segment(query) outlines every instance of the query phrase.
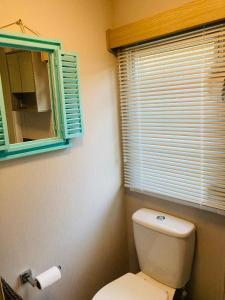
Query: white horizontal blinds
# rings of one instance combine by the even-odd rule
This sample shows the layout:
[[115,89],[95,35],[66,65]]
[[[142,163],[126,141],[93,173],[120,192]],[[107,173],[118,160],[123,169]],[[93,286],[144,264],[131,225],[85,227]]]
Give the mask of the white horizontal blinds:
[[3,93],[1,79],[1,75],[0,78],[0,152],[3,151],[5,151],[8,147],[9,143],[7,127],[6,115],[5,111],[4,98]]
[[1,111],[0,109],[0,151],[5,149],[5,144],[6,146],[5,139],[4,128],[4,124]]
[[225,25],[222,24],[194,31],[169,38],[119,50],[118,55],[121,103],[125,186],[145,192],[152,192],[182,200],[193,202],[206,206],[225,210]]

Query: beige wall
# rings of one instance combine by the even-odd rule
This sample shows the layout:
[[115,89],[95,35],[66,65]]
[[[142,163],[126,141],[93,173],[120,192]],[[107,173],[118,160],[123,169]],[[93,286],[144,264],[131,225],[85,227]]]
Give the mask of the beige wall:
[[17,289],[26,300],[89,300],[102,285],[123,273],[127,270],[126,258],[127,254],[125,220],[120,177],[120,158],[118,133],[117,106],[115,82],[115,62],[113,56],[106,51],[105,38],[105,30],[111,26],[111,8],[109,0],[41,0],[37,1],[19,0],[8,1],[3,0],[0,15],[0,26],[14,21],[20,18],[33,29],[39,31],[42,37],[61,39],[67,50],[75,50],[80,53],[81,63],[81,78],[85,120],[85,134],[83,139],[75,143],[74,147],[68,150],[0,163],[0,273],[15,287],[19,273],[30,267],[36,275],[53,265],[62,264],[62,280],[57,284],[41,292],[28,286]]
[[134,22],[146,17],[162,12],[166,10],[174,8],[186,3],[190,2],[190,0],[112,0],[113,4],[113,11],[114,15],[113,22],[113,27],[121,26],[131,22]]
[[[225,218],[222,216],[190,207],[188,207],[149,197],[136,194],[131,192],[126,194],[127,214],[129,237],[129,246],[130,268],[133,272],[138,270],[137,261],[133,240],[131,216],[134,211],[142,207],[151,208],[169,213],[176,216],[189,220],[195,223],[197,227],[197,241],[196,254],[192,277],[189,287],[189,300],[224,300],[225,270]],[[184,0],[157,0],[114,0],[114,26],[118,26],[138,20],[188,2]]]

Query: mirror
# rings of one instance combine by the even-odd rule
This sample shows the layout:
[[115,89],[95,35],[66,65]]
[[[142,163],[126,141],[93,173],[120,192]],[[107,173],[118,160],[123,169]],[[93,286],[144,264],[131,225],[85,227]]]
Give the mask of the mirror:
[[83,120],[80,93],[79,62],[78,54],[64,51],[61,41],[56,40],[46,39],[34,36],[5,32],[0,30],[0,161],[22,157],[71,147],[73,139],[83,135]]
[[0,74],[2,85],[2,90],[4,99],[5,111],[7,121],[9,142],[11,144],[20,143],[42,139],[52,138],[57,136],[57,131],[54,125],[55,121],[53,118],[53,101],[49,77],[49,56],[48,52],[34,51],[5,47],[0,47]]

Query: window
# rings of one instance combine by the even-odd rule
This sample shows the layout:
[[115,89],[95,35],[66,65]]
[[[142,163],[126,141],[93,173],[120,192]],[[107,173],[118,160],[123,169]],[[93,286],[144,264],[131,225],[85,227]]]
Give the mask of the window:
[[225,210],[225,71],[225,24],[219,24],[136,46],[129,47],[118,50],[121,107],[125,186],[144,193],[152,193],[161,197],[198,204],[206,208],[214,208],[220,212]]

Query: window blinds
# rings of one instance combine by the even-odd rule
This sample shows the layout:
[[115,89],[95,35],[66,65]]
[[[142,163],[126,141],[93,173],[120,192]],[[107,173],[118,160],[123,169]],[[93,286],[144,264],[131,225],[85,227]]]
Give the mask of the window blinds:
[[225,25],[221,24],[200,29],[168,38],[118,50],[121,107],[125,186],[140,191],[174,198],[181,201],[186,201],[221,210],[225,210]]

